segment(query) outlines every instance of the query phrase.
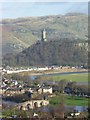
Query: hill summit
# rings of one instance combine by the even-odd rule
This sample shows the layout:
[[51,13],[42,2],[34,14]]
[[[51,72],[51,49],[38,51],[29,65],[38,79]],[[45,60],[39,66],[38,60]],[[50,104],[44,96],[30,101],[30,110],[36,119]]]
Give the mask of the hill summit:
[[3,19],[2,22],[0,22],[2,25],[2,49],[3,55],[7,54],[8,53],[16,53],[16,54],[27,48],[35,43],[36,41],[41,40],[41,30],[46,29],[47,33],[47,39],[49,40],[56,39],[60,40],[64,38],[72,39],[73,41],[73,38],[81,40],[85,40],[87,39],[88,29],[88,16],[84,14],[78,14],[74,13],[70,14],[71,13],[64,15],[54,15],[50,16],[34,17],[21,18],[13,19]]

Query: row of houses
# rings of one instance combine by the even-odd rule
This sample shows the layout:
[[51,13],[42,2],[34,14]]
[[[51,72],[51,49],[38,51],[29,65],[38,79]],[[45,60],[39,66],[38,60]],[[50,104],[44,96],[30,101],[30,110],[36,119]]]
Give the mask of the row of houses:
[[79,68],[83,69],[83,66],[70,66],[66,65],[68,66],[52,66],[38,67],[24,68],[19,68],[21,69],[17,68],[10,68],[6,69],[2,68],[0,69],[2,72],[2,74],[6,74],[5,73],[9,74],[22,72],[33,71],[45,71],[54,69],[55,70],[59,70],[63,69],[61,70],[66,69],[81,69]]

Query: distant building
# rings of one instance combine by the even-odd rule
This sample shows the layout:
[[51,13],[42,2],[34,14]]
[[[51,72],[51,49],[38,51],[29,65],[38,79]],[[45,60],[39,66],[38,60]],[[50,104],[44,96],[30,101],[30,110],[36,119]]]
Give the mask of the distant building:
[[46,29],[42,30],[42,39],[41,40],[43,41],[47,41],[46,36],[46,30],[44,30]]
[[44,88],[39,88],[38,91],[41,95],[42,91],[43,93],[47,93],[52,94],[52,87],[42,87]]

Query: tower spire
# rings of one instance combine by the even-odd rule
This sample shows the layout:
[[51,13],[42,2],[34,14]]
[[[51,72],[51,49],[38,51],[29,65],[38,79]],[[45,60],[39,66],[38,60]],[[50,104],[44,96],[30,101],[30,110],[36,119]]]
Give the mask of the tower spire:
[[42,32],[42,41],[47,41],[46,38],[46,32],[45,28]]

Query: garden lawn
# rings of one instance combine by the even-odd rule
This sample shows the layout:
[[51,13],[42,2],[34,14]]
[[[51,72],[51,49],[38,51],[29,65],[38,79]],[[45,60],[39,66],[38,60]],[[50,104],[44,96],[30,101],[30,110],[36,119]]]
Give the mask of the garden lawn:
[[67,106],[88,106],[88,101],[89,103],[90,98],[85,98],[76,96],[72,96],[64,95],[63,96],[59,95],[52,98],[49,98],[50,102],[51,105],[55,105],[62,104],[62,103],[66,105]]
[[69,80],[70,81],[83,82],[88,83],[89,79],[88,78],[88,73],[82,73],[78,74],[64,74],[51,76],[44,76],[43,80],[44,79],[54,81],[59,81],[63,79]]

